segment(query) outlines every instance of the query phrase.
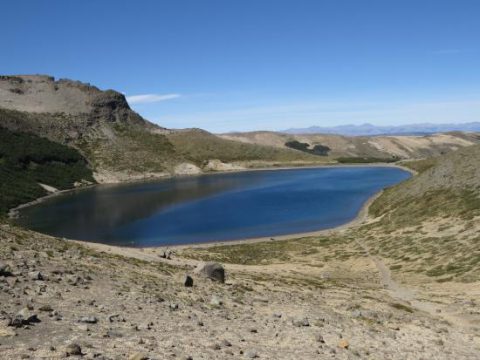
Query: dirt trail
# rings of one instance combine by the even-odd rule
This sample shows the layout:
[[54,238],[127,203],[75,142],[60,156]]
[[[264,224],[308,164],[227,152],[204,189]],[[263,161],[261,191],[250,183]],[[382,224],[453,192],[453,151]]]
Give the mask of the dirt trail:
[[403,286],[393,280],[391,274],[390,270],[381,259],[371,254],[369,249],[365,244],[358,240],[354,240],[364,251],[367,257],[369,257],[375,265],[379,273],[382,286],[389,291],[390,296],[395,299],[407,303],[414,308],[427,313],[434,317],[442,319],[447,321],[453,325],[469,328],[475,325],[463,316],[449,313],[445,306],[422,299],[419,299],[414,290]]

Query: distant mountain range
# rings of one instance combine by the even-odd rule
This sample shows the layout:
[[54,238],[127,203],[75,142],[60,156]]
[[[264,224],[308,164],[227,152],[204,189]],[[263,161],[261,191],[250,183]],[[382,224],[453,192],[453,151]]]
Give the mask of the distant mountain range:
[[387,135],[422,135],[453,131],[480,132],[480,122],[469,122],[471,123],[449,124],[433,124],[429,123],[394,126],[377,126],[367,123],[359,125],[345,125],[330,127],[325,127],[313,126],[306,128],[293,128],[283,131],[283,133],[294,134],[334,134],[350,136],[364,136]]

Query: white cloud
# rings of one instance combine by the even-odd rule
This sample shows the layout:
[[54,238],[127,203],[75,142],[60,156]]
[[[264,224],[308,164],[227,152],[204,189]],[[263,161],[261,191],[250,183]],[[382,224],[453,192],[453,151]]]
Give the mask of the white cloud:
[[139,94],[141,95],[137,95],[127,96],[126,98],[129,104],[135,104],[152,103],[165,101],[178,98],[182,95],[178,94]]

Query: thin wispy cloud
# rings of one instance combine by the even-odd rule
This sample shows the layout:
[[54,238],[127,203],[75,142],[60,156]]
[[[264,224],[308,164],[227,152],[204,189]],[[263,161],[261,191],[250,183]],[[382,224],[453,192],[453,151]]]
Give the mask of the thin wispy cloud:
[[153,103],[165,101],[175,99],[181,97],[181,96],[182,95],[173,93],[174,94],[143,94],[128,96],[126,98],[129,104],[138,104]]
[[440,55],[451,55],[464,53],[471,52],[471,50],[469,49],[460,49],[452,48],[448,49],[448,48],[446,49],[440,49],[433,51],[433,54]]

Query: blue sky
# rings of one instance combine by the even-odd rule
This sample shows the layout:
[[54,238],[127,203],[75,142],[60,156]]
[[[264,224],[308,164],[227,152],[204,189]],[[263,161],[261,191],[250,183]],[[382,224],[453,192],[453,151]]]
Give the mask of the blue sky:
[[323,126],[367,123],[390,125],[423,122],[457,122],[480,121],[480,1],[472,0],[172,0],[143,1],[101,0],[68,1],[61,0],[2,1],[0,72],[4,74],[40,73],[89,82],[103,89],[113,88],[126,94],[132,107],[150,120],[167,127],[199,127],[216,132],[237,130],[282,129],[315,125]]

